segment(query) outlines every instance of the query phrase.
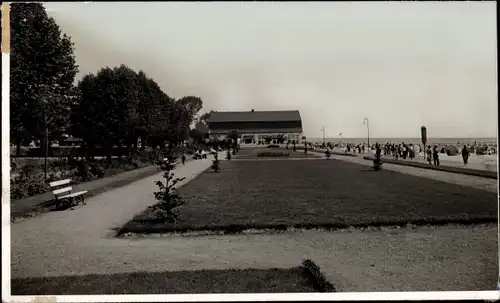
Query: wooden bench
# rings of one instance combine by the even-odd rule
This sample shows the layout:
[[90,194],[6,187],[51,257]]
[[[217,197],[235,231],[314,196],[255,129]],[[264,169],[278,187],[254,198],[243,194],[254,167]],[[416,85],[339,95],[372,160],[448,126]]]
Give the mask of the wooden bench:
[[73,210],[73,207],[81,203],[85,205],[86,203],[84,199],[84,194],[89,191],[84,191],[72,192],[73,189],[72,186],[69,186],[72,180],[71,179],[59,180],[61,181],[50,182],[49,184],[52,190],[52,192],[55,198],[55,202],[57,209],[63,205],[69,207]]

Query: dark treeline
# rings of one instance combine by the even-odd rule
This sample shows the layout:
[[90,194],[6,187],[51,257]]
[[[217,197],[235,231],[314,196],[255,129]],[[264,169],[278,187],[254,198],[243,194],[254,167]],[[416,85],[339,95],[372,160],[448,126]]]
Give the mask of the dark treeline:
[[[196,118],[203,105],[202,100],[195,96],[188,96],[176,100],[163,91],[157,83],[143,71],[136,71],[126,65],[115,67],[104,67],[95,73],[83,76],[79,82],[75,84],[75,78],[78,72],[72,39],[62,32],[54,19],[48,16],[42,4],[36,3],[12,3],[11,8],[11,21],[12,31],[10,121],[11,143],[16,146],[15,157],[20,155],[21,147],[38,140],[42,148],[46,142],[59,141],[65,134],[84,140],[80,152],[90,159],[95,155],[95,149],[104,150],[109,159],[119,149],[120,154],[126,155],[146,146],[153,147],[174,147],[190,137],[199,140],[203,139],[204,127],[208,114]],[[197,124],[194,129],[189,128],[196,120]],[[142,143],[139,149],[139,138]]]

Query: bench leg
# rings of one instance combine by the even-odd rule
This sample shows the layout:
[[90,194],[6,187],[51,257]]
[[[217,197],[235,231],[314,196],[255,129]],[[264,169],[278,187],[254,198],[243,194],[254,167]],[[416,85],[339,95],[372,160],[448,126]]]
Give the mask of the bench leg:
[[74,202],[73,198],[69,198],[68,201],[69,205],[71,210],[74,210]]
[[81,203],[84,205],[87,203],[85,201],[83,195],[81,195],[76,197],[75,196],[75,200],[77,205]]

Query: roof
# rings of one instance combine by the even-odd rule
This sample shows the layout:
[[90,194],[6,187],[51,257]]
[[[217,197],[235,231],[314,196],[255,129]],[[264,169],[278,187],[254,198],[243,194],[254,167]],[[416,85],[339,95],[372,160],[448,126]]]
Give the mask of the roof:
[[[260,133],[302,133],[302,128],[278,128],[276,129],[258,129],[244,130],[246,129],[240,130],[235,130],[241,133],[257,134]],[[220,129],[216,129],[218,130],[211,130],[210,133],[213,134],[226,134],[233,130],[231,129],[224,130]]]
[[301,117],[298,110],[294,110],[292,111],[248,111],[230,112],[226,112],[214,111],[210,113],[209,123],[230,122],[270,122],[293,121],[301,121]]

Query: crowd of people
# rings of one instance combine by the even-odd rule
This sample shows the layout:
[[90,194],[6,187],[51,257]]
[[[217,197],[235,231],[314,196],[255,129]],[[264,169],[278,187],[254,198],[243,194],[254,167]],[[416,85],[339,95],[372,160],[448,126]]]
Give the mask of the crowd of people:
[[[399,144],[386,142],[385,144],[380,144],[381,154],[386,157],[391,157],[396,160],[412,160],[419,156],[424,158],[431,165],[440,165],[440,154],[446,154],[450,155],[461,154],[464,165],[467,165],[471,153],[477,153],[480,149],[485,154],[496,154],[496,150],[495,147],[488,146],[475,143],[468,145],[428,145],[424,147],[419,144],[415,144],[411,143],[407,144],[403,142]],[[350,143],[340,144],[342,143],[325,142],[327,143],[309,143],[305,144],[312,148],[333,150],[335,148],[339,148],[349,153],[360,154],[369,153],[371,149],[374,152],[376,148],[376,144],[372,144],[360,143],[356,144]]]

